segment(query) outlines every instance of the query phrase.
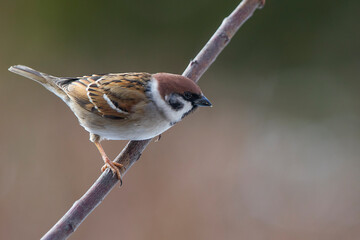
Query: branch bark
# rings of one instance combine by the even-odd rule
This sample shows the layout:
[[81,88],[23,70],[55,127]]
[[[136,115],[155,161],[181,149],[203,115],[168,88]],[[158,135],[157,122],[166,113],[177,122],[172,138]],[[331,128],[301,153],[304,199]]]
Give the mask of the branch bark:
[[[216,59],[217,57],[230,41],[237,31],[247,19],[251,17],[255,10],[264,6],[266,0],[243,0],[237,7],[228,17],[224,19],[221,25],[199,53],[190,63],[183,73],[183,75],[197,82],[203,74]],[[118,179],[112,173],[108,168],[81,198],[77,200],[64,216],[40,239],[45,240],[58,240],[68,238],[79,226],[84,220],[102,201],[117,183]],[[123,164],[126,169],[121,172],[123,176],[140,157],[143,152],[152,139],[138,141],[130,141],[122,151],[115,159],[115,161]]]

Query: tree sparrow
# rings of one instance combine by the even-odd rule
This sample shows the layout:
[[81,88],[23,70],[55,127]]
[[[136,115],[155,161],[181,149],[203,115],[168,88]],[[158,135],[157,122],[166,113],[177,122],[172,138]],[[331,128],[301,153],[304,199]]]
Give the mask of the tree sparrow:
[[36,81],[62,99],[74,113],[83,127],[90,133],[90,139],[97,147],[104,161],[103,172],[108,166],[121,181],[121,175],[119,170],[123,165],[112,161],[108,158],[99,141],[106,139],[111,140],[142,140],[149,139],[161,134],[194,110],[199,106],[211,106],[210,102],[202,93],[198,85],[191,80],[183,76],[169,73],[158,73],[154,74],[144,73],[122,73],[94,74],[90,76],[76,77],[55,77],[21,65],[9,67],[10,71]]

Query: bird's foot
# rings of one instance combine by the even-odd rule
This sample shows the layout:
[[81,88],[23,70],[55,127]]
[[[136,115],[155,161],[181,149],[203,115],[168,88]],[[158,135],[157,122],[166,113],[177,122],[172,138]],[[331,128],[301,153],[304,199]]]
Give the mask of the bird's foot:
[[103,172],[108,168],[115,174],[120,181],[120,187],[122,184],[122,178],[121,174],[120,169],[125,169],[124,165],[123,164],[112,161],[108,158],[104,159],[104,161],[105,165],[101,168],[102,173]]

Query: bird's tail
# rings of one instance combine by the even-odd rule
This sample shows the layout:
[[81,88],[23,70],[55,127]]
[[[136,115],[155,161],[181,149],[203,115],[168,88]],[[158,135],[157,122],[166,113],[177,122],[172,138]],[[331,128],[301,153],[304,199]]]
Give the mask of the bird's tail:
[[13,65],[15,66],[11,66],[8,70],[12,72],[25,77],[33,80],[41,84],[50,91],[52,92],[61,98],[66,102],[68,98],[67,94],[56,84],[56,80],[60,78],[58,78],[45,73],[40,72],[26,66],[20,65]]
[[14,65],[16,66],[11,66],[8,70],[12,72],[25,77],[33,80],[42,84],[49,84],[49,80],[52,78],[56,78],[54,77],[49,75],[35,70],[26,66],[20,65]]

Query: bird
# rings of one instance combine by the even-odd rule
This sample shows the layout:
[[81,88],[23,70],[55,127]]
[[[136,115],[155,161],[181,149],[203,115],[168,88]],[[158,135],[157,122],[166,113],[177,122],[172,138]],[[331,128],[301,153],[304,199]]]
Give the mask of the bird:
[[76,116],[80,124],[90,135],[90,141],[95,144],[104,162],[103,171],[110,168],[113,173],[122,182],[121,169],[124,165],[110,160],[106,154],[100,142],[104,140],[144,140],[159,136],[180,121],[199,107],[212,105],[208,99],[204,96],[199,86],[193,81],[185,76],[163,72],[152,74],[144,72],[113,73],[103,74],[93,74],[80,77],[56,77],[22,65],[14,65],[9,68],[10,71],[39,83],[64,101]]

